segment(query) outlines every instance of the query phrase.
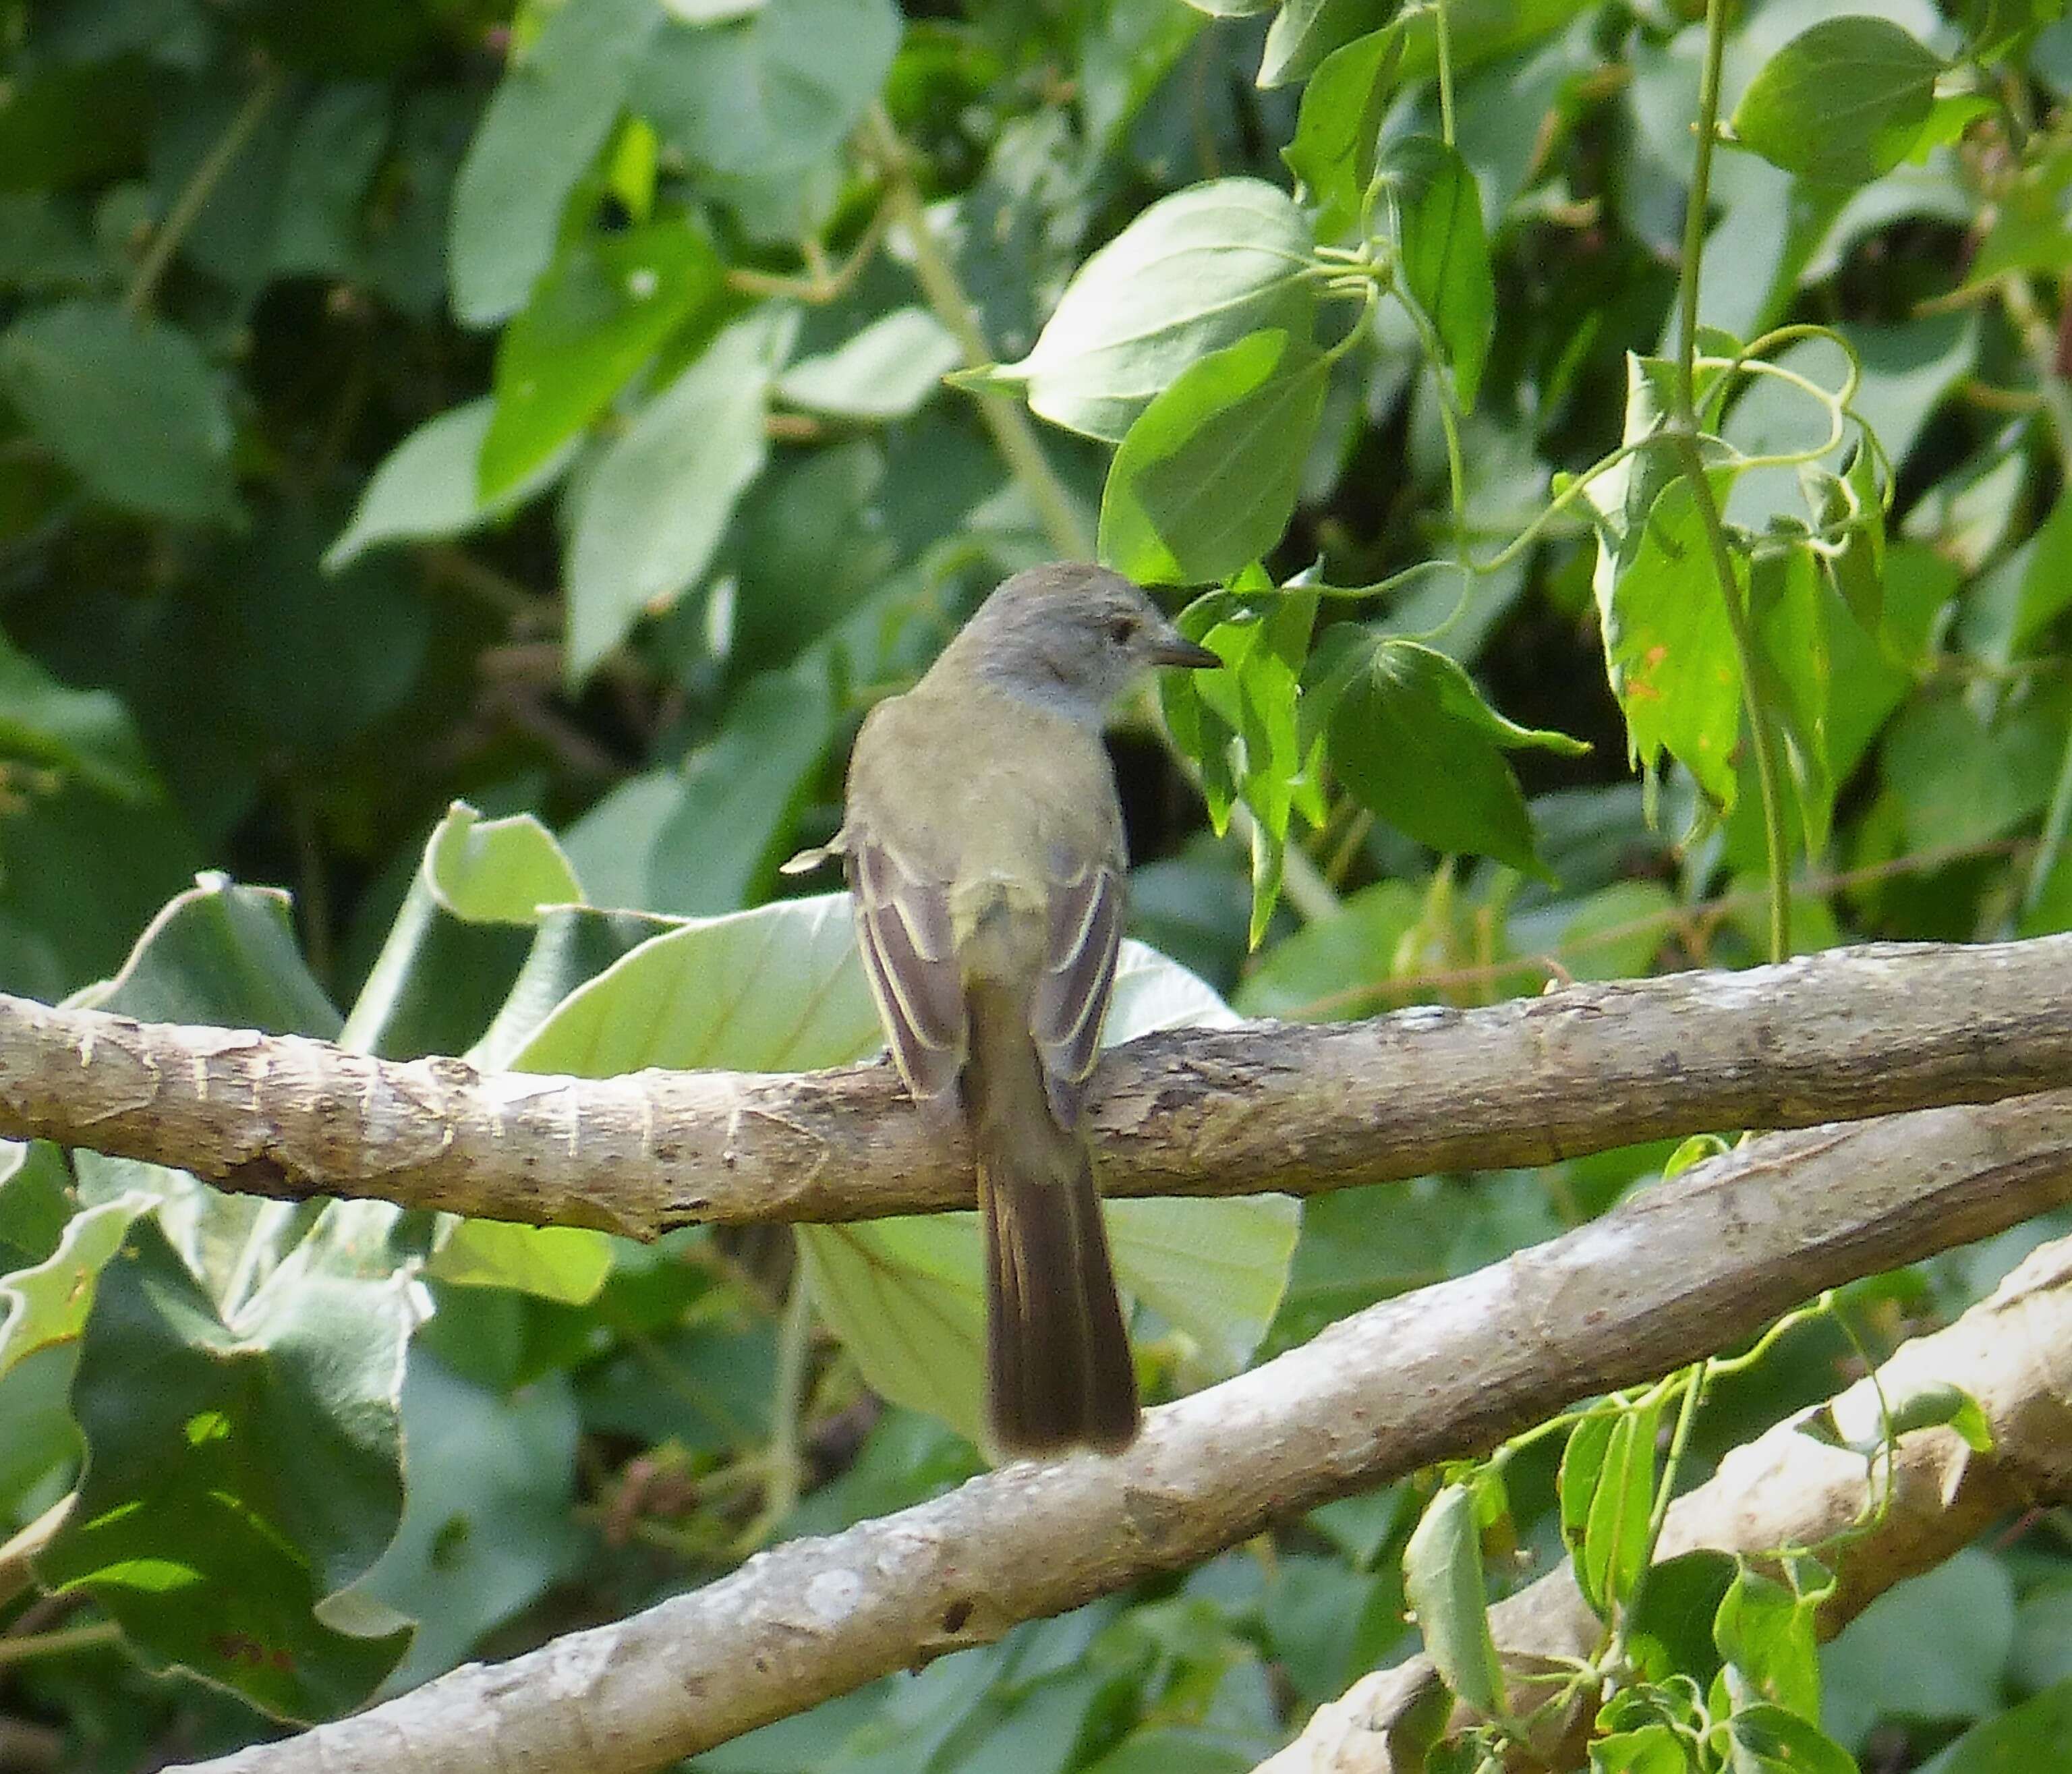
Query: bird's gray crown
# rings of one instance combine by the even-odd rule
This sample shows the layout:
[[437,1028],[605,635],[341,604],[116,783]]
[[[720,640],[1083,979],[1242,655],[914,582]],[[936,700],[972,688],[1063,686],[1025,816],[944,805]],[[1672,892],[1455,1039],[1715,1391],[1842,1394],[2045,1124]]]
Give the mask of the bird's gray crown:
[[1085,562],[1045,564],[1017,573],[996,589],[946,649],[935,670],[977,679],[1017,698],[1097,731],[1112,703],[1144,669],[1162,664],[1204,668],[1220,664],[1215,656],[1186,640],[1137,584],[1106,569]]

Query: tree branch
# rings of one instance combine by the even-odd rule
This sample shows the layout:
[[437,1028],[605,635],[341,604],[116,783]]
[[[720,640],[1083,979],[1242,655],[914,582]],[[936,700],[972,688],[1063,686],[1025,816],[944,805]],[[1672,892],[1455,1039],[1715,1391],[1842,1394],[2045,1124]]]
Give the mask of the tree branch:
[[[1180,1031],[1131,1043],[1104,1059],[1089,1106],[1105,1191],[1112,1196],[1317,1192],[1448,1170],[1531,1165],[1693,1130],[1792,1126],[2021,1093],[2072,1077],[2072,935],[1994,945],[1877,945],[1831,951],[1772,967],[1581,986],[1470,1010],[1419,1006],[1363,1023]],[[911,1110],[885,1064],[800,1075],[655,1072],[600,1080],[479,1072],[458,1060],[384,1062],[306,1039],[158,1025],[0,996],[0,1138],[37,1138],[182,1167],[230,1188],[282,1197],[365,1196],[508,1220],[595,1226],[644,1237],[687,1222],[839,1221],[972,1205],[968,1156]]]
[[[1906,1343],[1878,1372],[1886,1394],[1898,1397],[1931,1381],[1959,1386],[1980,1403],[1996,1442],[1989,1454],[1976,1454],[1952,1430],[1937,1429],[1903,1436],[1893,1466],[1891,1505],[1881,1521],[1828,1555],[1839,1583],[1817,1618],[1819,1636],[1830,1639],[1888,1587],[1943,1562],[1996,1520],[2028,1506],[2072,1502],[2072,1239],[2061,1239],[2034,1252],[1992,1294],[1943,1331]],[[1714,1478],[1672,1505],[1659,1550],[1663,1558],[1702,1547],[1753,1554],[1813,1546],[1852,1527],[1871,1500],[1873,1476],[1864,1458],[1800,1433],[1804,1412],[1726,1455]],[[1392,1774],[1422,1763],[1396,1756],[1399,1727],[1437,1686],[1437,1672],[1422,1655],[1358,1681],[1341,1699],[1320,1708],[1295,1742],[1261,1765],[1259,1774]],[[1548,1667],[1550,1659],[1588,1657],[1602,1631],[1564,1564],[1491,1609],[1492,1631],[1509,1666],[1521,1677]],[[1876,1390],[1867,1377],[1830,1402],[1836,1420],[1852,1437],[1878,1433]],[[1568,1740],[1548,1765],[1581,1768],[1588,1759],[1580,1741]],[[1536,1697],[1522,1687],[1516,1700],[1527,1710]]]
[[1819,1289],[1987,1234],[2072,1197],[2072,1090],[1973,1109],[1945,1109],[1762,1138],[1637,1194],[1595,1222],[1482,1271],[1367,1309],[1254,1371],[1149,1414],[1143,1434],[1124,1455],[1010,1464],[939,1498],[826,1538],[795,1541],[758,1555],[727,1577],[619,1623],[574,1633],[500,1666],[469,1665],[371,1711],[205,1765],[210,1774],[472,1774],[476,1768],[581,1766],[590,1774],[648,1770],[899,1669],[999,1636],[1020,1620],[1064,1611],[1155,1572],[1191,1564],[1281,1518],[1449,1457],[1481,1451],[1575,1400],[1651,1377],[1744,1337]]

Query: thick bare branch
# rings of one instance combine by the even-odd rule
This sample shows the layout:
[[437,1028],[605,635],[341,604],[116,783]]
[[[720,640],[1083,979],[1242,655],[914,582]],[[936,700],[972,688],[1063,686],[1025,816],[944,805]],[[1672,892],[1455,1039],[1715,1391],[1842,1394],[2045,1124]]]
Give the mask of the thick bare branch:
[[[1449,1169],[1531,1164],[1700,1128],[1790,1127],[1955,1102],[1994,1101],[2072,1077],[2072,935],[1993,946],[1881,945],[1827,952],[1775,967],[1589,985],[1472,1010],[1419,1007],[1362,1023],[1187,1031],[1133,1043],[1104,1061],[1092,1104],[1106,1191],[1114,1196],[1318,1191]],[[845,1220],[970,1205],[968,1163],[907,1109],[886,1065],[796,1076],[660,1072],[598,1080],[477,1072],[456,1060],[384,1063],[310,1040],[155,1025],[0,997],[0,1132],[171,1163],[236,1189],[278,1196],[358,1195],[506,1220],[598,1226],[646,1237],[680,1223]]]
[[[2072,1238],[2037,1250],[1990,1296],[1944,1331],[1905,1344],[1880,1370],[1880,1383],[1895,1397],[1933,1381],[1960,1387],[1978,1400],[1994,1433],[1994,1448],[1980,1455],[1947,1429],[1905,1435],[1893,1466],[1891,1505],[1878,1524],[1831,1555],[1839,1585],[1818,1619],[1821,1636],[1831,1636],[1890,1586],[1946,1560],[1996,1519],[2029,1505],[2072,1502]],[[1713,1479],[1674,1504],[1663,1527],[1663,1558],[1704,1547],[1751,1553],[1814,1546],[1852,1526],[1873,1497],[1873,1476],[1864,1458],[1801,1434],[1794,1418],[1727,1455]],[[1262,1764],[1258,1774],[1391,1774],[1421,1763],[1395,1755],[1399,1726],[1438,1681],[1429,1661],[1421,1657],[1359,1681],[1342,1698],[1319,1709],[1296,1741]],[[1588,1657],[1601,1629],[1564,1565],[1492,1609],[1492,1630],[1509,1663],[1523,1674],[1552,1659]],[[1879,1418],[1873,1383],[1865,1378],[1832,1402],[1836,1418],[1852,1439],[1877,1435]],[[1581,1768],[1587,1757],[1577,1743],[1554,1764]]]
[[1142,1436],[1123,1456],[1009,1465],[932,1501],[825,1538],[792,1542],[759,1555],[727,1578],[624,1621],[572,1635],[498,1667],[468,1666],[372,1711],[207,1765],[213,1774],[468,1774],[482,1767],[622,1774],[651,1768],[860,1684],[1214,1553],[1278,1518],[1449,1456],[1482,1451],[1577,1398],[1645,1378],[1741,1338],[1822,1287],[1980,1237],[2072,1197],[2072,1090],[1974,1109],[1946,1109],[1765,1138],[1639,1194],[1594,1223],[1472,1275],[1368,1309],[1255,1371],[1150,1414]]

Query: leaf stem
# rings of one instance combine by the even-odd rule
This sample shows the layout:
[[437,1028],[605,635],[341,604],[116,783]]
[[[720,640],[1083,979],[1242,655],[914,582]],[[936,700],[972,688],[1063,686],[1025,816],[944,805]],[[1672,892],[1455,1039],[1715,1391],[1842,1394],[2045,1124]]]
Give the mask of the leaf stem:
[[[972,304],[929,224],[912,169],[911,158],[882,104],[873,103],[861,126],[864,144],[885,181],[886,208],[911,245],[915,276],[935,315],[956,340],[965,367],[978,368],[993,362],[993,354]],[[1092,559],[1095,539],[1078,503],[1053,469],[1030,422],[1018,402],[997,393],[972,390],[980,417],[1014,480],[1034,507],[1050,545],[1065,558]]]
[[286,86],[286,77],[276,68],[265,73],[191,175],[146,249],[123,298],[123,311],[134,319],[148,312],[158,285],[181,244],[204,210],[216,187]]
[[1737,661],[1763,809],[1770,895],[1770,960],[1781,962],[1790,953],[1790,853],[1784,820],[1774,736],[1762,706],[1755,677],[1756,649],[1749,611],[1740,595],[1724,521],[1700,451],[1695,382],[1700,273],[1705,237],[1712,157],[1716,138],[1725,42],[1725,0],[1707,0],[1705,52],[1702,72],[1695,162],[1687,209],[1679,287],[1679,320],[1674,435],[1682,472],[1692,484],[1695,508],[1705,531]]

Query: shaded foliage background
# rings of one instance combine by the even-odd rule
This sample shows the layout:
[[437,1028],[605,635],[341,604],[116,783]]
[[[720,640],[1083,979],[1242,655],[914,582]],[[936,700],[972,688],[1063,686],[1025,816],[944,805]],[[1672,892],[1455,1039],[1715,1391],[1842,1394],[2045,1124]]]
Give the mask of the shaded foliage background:
[[[1188,615],[1232,665],[1214,681],[1136,712],[1116,741],[1136,851],[1133,930],[1256,1015],[1338,1016],[1764,954],[1766,867],[1791,864],[1793,941],[1994,936],[2072,924],[2065,224],[2072,35],[2042,0],[1877,8],[1891,37],[1778,53],[1850,7],[1792,0],[1729,9],[1725,105],[1743,142],[1714,166],[1700,310],[1709,357],[1798,319],[1832,324],[1861,368],[1837,448],[1819,448],[1849,364],[1832,338],[1779,338],[1766,352],[1829,396],[1705,370],[1702,418],[1761,468],[1720,475],[1754,633],[1730,645],[1694,516],[1651,508],[1659,455],[1574,481],[1672,400],[1674,320],[1705,35],[1694,6],[1453,0],[1443,108],[1434,12],[1368,0],[909,6],[880,0],[0,1],[0,988],[131,1010],[551,1068],[832,1063],[873,1039],[824,900],[736,924],[671,924],[771,899],[780,858],[833,829],[846,737],[1005,571],[1089,547],[1162,583],[1224,582]],[[0,1190],[0,1498],[14,1525],[80,1492],[0,1637],[0,1754],[28,1765],[128,1769],[247,1740],[697,1582],[764,1541],[895,1509],[975,1469],[956,1422],[958,1377],[903,1371],[881,1280],[935,1313],[959,1285],[953,1229],[814,1237],[798,1285],[789,1241],[677,1234],[655,1246],[225,1202],[170,1174],[35,1149]],[[1361,1669],[1408,1644],[1400,1560],[1424,1499],[1413,1487],[1338,1504],[1184,1578],[1035,1626],[700,1759],[713,1770],[1246,1768]],[[1152,1385],[1189,1386],[1393,1291],[1482,1263],[1594,1213],[1667,1160],[1666,1149],[1338,1195],[1238,1224],[1160,1223],[1133,1258]],[[1896,1591],[1825,1656],[1826,1728],[1868,1768],[1916,1767],[1978,1720],[2047,1743],[2072,1678],[2072,1571],[2054,1517]],[[1821,1318],[1714,1389],[1691,1464],[1836,1383],[1859,1352]],[[1963,1308],[2048,1226],[1853,1289],[1848,1310],[1878,1347]],[[1481,1511],[1500,1583],[1564,1555],[1544,1443]],[[1139,1027],[1220,1009],[1146,957]],[[1242,1283],[1205,1282],[1190,1238],[1246,1253]],[[1749,701],[1782,766],[1766,832]],[[941,377],[994,359],[990,413]]]

